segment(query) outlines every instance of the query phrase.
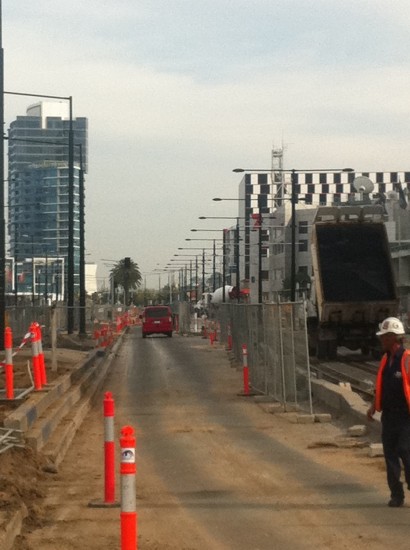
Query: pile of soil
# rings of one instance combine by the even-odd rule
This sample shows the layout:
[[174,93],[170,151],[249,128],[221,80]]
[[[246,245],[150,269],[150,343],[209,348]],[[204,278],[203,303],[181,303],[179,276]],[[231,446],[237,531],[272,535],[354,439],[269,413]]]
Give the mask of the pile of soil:
[[16,510],[25,505],[27,512],[27,522],[32,525],[41,526],[44,519],[39,503],[44,497],[41,487],[41,481],[48,475],[44,472],[48,467],[46,458],[29,447],[23,448],[14,447],[0,454],[0,510],[6,519],[12,515]]

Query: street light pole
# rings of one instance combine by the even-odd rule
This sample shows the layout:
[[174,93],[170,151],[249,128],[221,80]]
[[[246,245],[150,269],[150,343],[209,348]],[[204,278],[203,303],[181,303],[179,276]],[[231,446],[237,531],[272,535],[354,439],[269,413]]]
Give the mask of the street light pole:
[[213,240],[213,292],[215,292],[216,288],[216,255],[215,240]]
[[79,234],[80,244],[79,273],[79,304],[80,308],[79,317],[79,332],[80,336],[86,336],[86,299],[85,276],[85,208],[84,185],[84,177],[83,162],[82,145],[79,143],[80,153],[79,191],[79,218],[80,228]]
[[237,300],[240,301],[240,268],[239,263],[240,259],[239,246],[239,218],[237,218],[237,220],[235,232],[235,252],[236,276]]
[[202,294],[206,293],[205,292],[205,249],[203,249],[202,254]]
[[225,259],[226,251],[226,231],[224,228],[223,233],[223,242],[222,263],[222,281],[223,289],[222,300],[224,304],[226,300],[226,292],[225,288],[226,284],[225,282],[226,276],[226,257]]
[[258,222],[258,303],[262,305],[262,298],[263,300],[262,293],[262,215],[263,214],[259,213]]
[[295,302],[296,296],[296,202],[297,198],[296,191],[296,176],[294,168],[291,173],[291,278],[290,283],[291,289],[290,298],[291,302]]

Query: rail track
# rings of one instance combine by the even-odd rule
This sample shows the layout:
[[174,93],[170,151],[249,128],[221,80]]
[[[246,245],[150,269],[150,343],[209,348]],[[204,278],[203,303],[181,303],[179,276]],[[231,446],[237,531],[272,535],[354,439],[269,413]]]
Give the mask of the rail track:
[[353,391],[357,392],[367,400],[373,399],[375,382],[378,366],[378,361],[371,361],[361,360],[356,357],[355,358],[347,357],[343,355],[339,355],[337,360],[328,362],[311,359],[310,367],[312,373],[316,378],[326,380],[336,384],[345,383],[349,383]]

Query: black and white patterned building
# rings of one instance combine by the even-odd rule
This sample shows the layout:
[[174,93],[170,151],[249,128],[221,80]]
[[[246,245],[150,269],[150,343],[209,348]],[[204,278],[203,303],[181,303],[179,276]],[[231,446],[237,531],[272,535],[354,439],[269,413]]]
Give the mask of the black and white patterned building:
[[[240,279],[243,287],[248,286],[255,302],[255,291],[260,274],[263,282],[263,297],[271,299],[272,290],[283,288],[283,281],[288,276],[290,260],[289,233],[286,229],[290,222],[291,171],[280,173],[269,172],[245,174],[239,185],[239,215],[241,230],[240,255]],[[393,171],[389,172],[313,172],[295,173],[297,204],[297,266],[301,273],[310,271],[310,260],[308,246],[308,227],[312,220],[317,206],[328,206],[346,203],[351,200],[360,198],[360,194],[353,186],[353,181],[360,176],[367,176],[375,186],[369,196],[371,200],[378,201],[384,204],[395,202],[403,208],[407,208],[408,197],[410,193],[410,171]],[[252,231],[252,226],[262,218],[262,231]],[[261,237],[262,265],[259,264],[259,241]],[[272,235],[277,239],[278,247],[273,244]],[[276,261],[272,262],[272,255],[277,255]]]

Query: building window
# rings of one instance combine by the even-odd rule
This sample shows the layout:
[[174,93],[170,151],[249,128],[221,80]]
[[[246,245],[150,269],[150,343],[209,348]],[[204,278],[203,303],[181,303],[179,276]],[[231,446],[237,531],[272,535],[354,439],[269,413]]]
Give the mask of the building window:
[[308,249],[308,241],[306,240],[300,240],[299,243],[299,252],[306,252]]
[[307,234],[308,232],[308,222],[306,221],[300,221],[299,224],[299,234]]

